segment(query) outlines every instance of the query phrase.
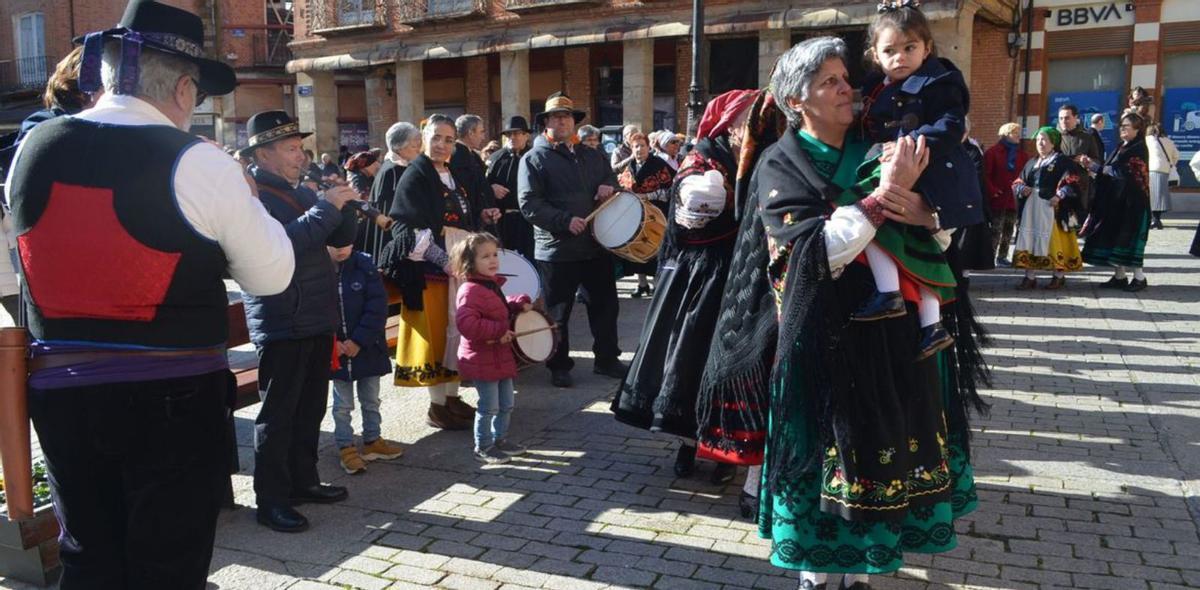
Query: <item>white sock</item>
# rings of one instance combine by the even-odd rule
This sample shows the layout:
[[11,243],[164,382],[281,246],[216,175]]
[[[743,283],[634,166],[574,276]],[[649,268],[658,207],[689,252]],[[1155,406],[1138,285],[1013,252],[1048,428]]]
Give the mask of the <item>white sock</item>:
[[639,287],[648,287],[649,285],[646,275],[642,274],[637,274],[638,284]]
[[1031,280],[1035,279],[1035,271],[1033,270],[1026,270],[1025,273],[1025,278]]
[[1145,277],[1142,266],[1134,269],[1134,279],[1140,281],[1144,281]]
[[447,400],[445,389],[445,384],[439,384],[427,387],[428,391],[429,390],[431,402],[436,405],[445,405]]
[[828,574],[824,573],[817,573],[804,571],[800,571],[800,578],[801,582],[808,581],[815,585],[827,583]]
[[749,495],[757,498],[761,481],[762,465],[756,465],[748,467],[746,479],[743,486],[743,491]]
[[919,288],[920,296],[920,301],[918,305],[918,311],[921,327],[924,328],[940,322],[940,302],[933,292],[926,287],[922,286]]
[[1114,276],[1117,280],[1121,280],[1126,278],[1126,271],[1125,267],[1121,266],[1116,266],[1115,269]]
[[894,292],[899,291],[899,273],[894,260],[881,248],[872,241],[866,248],[866,253],[877,290],[882,293]]
[[460,383],[456,381],[457,382],[450,382],[442,384],[443,390],[447,398],[452,397],[459,397],[459,391]]
[[869,583],[869,574],[844,574],[842,584],[843,587],[849,587],[855,583],[860,582],[867,584]]

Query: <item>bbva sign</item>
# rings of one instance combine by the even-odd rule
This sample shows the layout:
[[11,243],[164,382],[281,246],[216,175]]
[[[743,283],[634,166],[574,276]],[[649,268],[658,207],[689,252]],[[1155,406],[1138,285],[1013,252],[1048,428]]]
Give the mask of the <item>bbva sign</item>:
[[1079,29],[1118,26],[1128,26],[1133,24],[1134,18],[1130,4],[1123,2],[1111,2],[1087,5],[1064,7],[1052,9],[1049,17],[1046,22],[1046,30]]

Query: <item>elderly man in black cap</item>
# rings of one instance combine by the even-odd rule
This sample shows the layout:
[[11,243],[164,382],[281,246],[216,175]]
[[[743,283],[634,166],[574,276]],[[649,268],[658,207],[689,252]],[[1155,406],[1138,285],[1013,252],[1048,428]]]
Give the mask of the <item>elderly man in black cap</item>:
[[294,247],[296,259],[295,276],[282,293],[266,297],[246,296],[245,307],[248,328],[259,355],[259,379],[262,404],[255,426],[255,462],[254,479],[258,522],[279,532],[299,532],[308,528],[308,520],[292,506],[303,503],[329,503],[347,498],[346,488],[321,484],[316,466],[319,429],[327,405],[333,342],[338,320],[337,280],[325,246],[342,247],[353,243],[357,230],[357,217],[346,204],[357,199],[355,190],[339,184],[317,195],[299,184],[306,163],[301,140],[311,134],[300,132],[298,124],[284,111],[267,111],[253,115],[248,122],[248,146],[241,151],[253,161],[249,169],[266,210],[285,227]]
[[505,247],[517,251],[530,260],[534,260],[534,249],[533,228],[521,214],[517,197],[519,165],[521,158],[528,150],[531,131],[524,116],[512,116],[507,126],[502,132],[504,146],[491,155],[487,169],[487,182],[504,188],[503,197],[497,198],[497,204],[502,213],[499,225],[500,239]]
[[241,167],[218,147],[188,133],[193,108],[207,95],[232,92],[236,76],[230,66],[203,58],[204,25],[196,14],[148,0],[131,0],[117,28],[86,35],[79,84],[84,92],[106,91],[93,109],[41,123],[21,145],[6,186],[20,248],[30,335],[29,411],[47,462],[61,533],[62,588],[203,588],[211,559],[217,516],[229,473],[225,422],[232,381],[226,356],[227,324],[226,271],[249,293],[264,296],[283,291],[291,280],[295,255],[283,227],[265,212]]
[[622,379],[628,369],[619,359],[617,328],[618,304],[612,255],[602,248],[587,229],[586,218],[596,206],[614,195],[618,183],[609,164],[599,150],[572,143],[576,126],[587,115],[575,109],[570,97],[557,92],[547,99],[544,111],[536,115],[535,122],[546,130],[535,138],[533,148],[522,157],[518,177],[518,198],[522,213],[535,228],[535,260],[545,286],[545,301],[547,312],[558,326],[559,346],[547,363],[553,386],[569,387],[573,384],[570,372],[574,364],[570,356],[569,321],[577,290],[581,288],[587,307],[589,323],[593,337],[594,373]]

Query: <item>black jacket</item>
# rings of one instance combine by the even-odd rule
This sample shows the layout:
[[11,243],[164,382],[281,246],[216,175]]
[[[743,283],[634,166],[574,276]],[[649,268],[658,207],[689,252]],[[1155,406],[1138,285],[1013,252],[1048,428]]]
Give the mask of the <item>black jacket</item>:
[[[284,226],[295,250],[296,266],[291,282],[282,294],[264,297],[244,295],[246,318],[252,341],[258,346],[275,341],[304,338],[324,334],[332,336],[338,326],[337,281],[334,267],[325,246],[346,246],[353,242],[357,229],[357,217],[349,213],[345,215],[332,204],[319,198],[305,187],[293,188],[283,178],[252,165],[250,172],[259,188],[259,197],[269,213]],[[276,195],[273,190],[286,192],[303,211]]]
[[486,178],[488,184],[499,184],[510,190],[507,196],[496,201],[498,207],[504,212],[521,209],[518,202],[518,181],[521,158],[523,154],[515,153],[511,147],[505,147],[493,153],[488,163]]
[[461,143],[456,143],[455,148],[448,165],[452,171],[457,182],[461,182],[467,193],[476,212],[489,208],[496,208],[496,203],[493,191],[487,179],[484,164],[480,157],[472,150]]
[[620,190],[615,176],[606,158],[598,151],[579,144],[570,149],[563,143],[554,148],[544,135],[539,135],[534,141],[532,149],[522,157],[518,177],[518,199],[523,216],[535,227],[535,259],[543,261],[559,262],[591,260],[601,256],[604,251],[587,229],[579,235],[574,235],[568,230],[572,217],[586,218],[595,208],[595,195],[600,185],[609,185],[615,190]]

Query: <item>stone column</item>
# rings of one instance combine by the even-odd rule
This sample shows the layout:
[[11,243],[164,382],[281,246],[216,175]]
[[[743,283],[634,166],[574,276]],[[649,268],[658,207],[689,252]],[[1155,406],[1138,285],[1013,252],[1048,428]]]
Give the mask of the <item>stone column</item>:
[[954,18],[936,20],[929,22],[939,56],[949,59],[961,70],[965,80],[971,81],[971,63],[974,27],[974,18],[979,7],[975,2],[968,0],[963,3],[958,15]]
[[653,38],[623,41],[623,123],[639,125],[646,134],[653,129],[653,72],[654,50]]
[[519,115],[529,120],[530,116],[529,108],[530,102],[529,50],[519,50],[519,51],[500,53],[500,60],[501,106],[500,119],[502,125],[506,124],[508,117]]
[[396,117],[397,121],[403,121],[418,125],[425,113],[423,61],[404,61],[395,63],[395,83]]
[[217,122],[217,133],[220,142],[226,146],[237,146],[237,136],[235,119],[237,115],[236,108],[236,99],[237,91],[235,87],[234,91],[220,97],[214,98],[219,101],[219,118]]
[[[338,140],[337,114],[338,110],[336,86],[334,80],[334,73],[330,71],[314,71],[310,72],[297,72],[296,77],[297,114],[301,131],[314,133],[305,142],[305,148],[313,149],[316,153],[331,152],[337,153],[339,145]],[[302,91],[305,86],[311,89]]]
[[769,86],[772,70],[777,59],[785,53],[791,46],[791,29],[767,29],[759,32],[758,74],[758,82],[760,89]]
[[395,80],[389,68],[379,68],[368,72],[364,78],[369,134],[369,145],[377,147],[386,147],[385,136],[387,130],[396,120],[396,102],[393,96],[395,92],[394,86],[390,91],[387,87],[389,83],[394,84]]

